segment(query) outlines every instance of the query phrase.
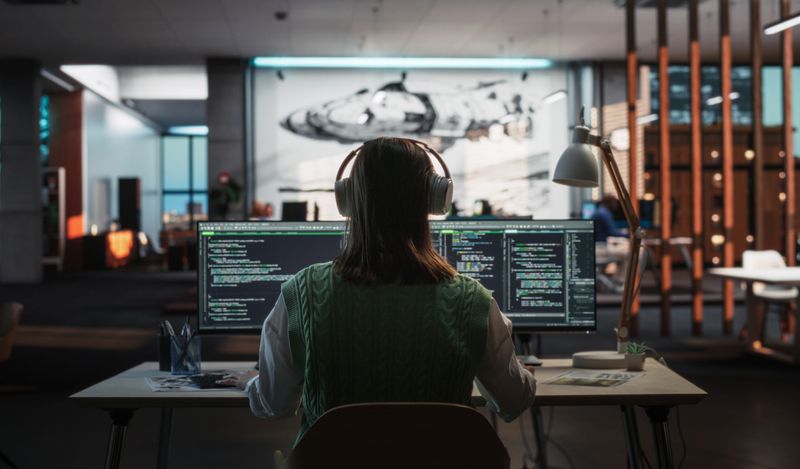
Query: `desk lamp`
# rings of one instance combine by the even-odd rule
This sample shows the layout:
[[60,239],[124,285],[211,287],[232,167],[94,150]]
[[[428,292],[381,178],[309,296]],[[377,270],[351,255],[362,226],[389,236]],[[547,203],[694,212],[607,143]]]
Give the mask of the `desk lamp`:
[[582,108],[581,113],[580,124],[574,128],[572,142],[562,154],[554,171],[553,182],[573,187],[590,188],[598,187],[599,183],[598,165],[591,146],[600,147],[603,162],[608,171],[629,227],[630,243],[620,315],[616,329],[617,343],[617,351],[603,351],[579,352],[573,355],[573,366],[579,368],[609,369],[614,368],[625,368],[625,353],[628,341],[628,327],[630,312],[637,286],[639,255],[644,232],[640,226],[640,220],[633,207],[629,193],[625,186],[612,152],[609,140],[590,133],[590,129],[585,126]]

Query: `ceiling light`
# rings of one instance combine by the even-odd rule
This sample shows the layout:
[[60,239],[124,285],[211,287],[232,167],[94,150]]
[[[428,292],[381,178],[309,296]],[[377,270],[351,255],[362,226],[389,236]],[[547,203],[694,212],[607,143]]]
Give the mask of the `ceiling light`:
[[795,13],[797,14],[792,15],[787,18],[781,19],[769,24],[763,28],[766,35],[773,35],[798,25],[800,22],[800,13]]
[[447,57],[255,57],[252,62],[255,67],[264,68],[363,68],[388,69],[524,69],[522,70],[549,68],[553,64],[551,60],[539,58],[469,58]]
[[203,136],[208,135],[209,131],[208,126],[202,125],[188,125],[186,126],[173,126],[168,128],[167,134],[178,135]]
[[641,125],[653,122],[658,120],[658,114],[652,113],[654,114],[650,114],[643,116],[637,117],[637,121],[636,119],[637,124]]
[[[723,99],[722,96],[715,96],[706,100],[706,105],[711,106],[717,105],[722,103]],[[734,91],[729,94],[729,98],[732,100],[736,100],[740,97],[739,93]]]

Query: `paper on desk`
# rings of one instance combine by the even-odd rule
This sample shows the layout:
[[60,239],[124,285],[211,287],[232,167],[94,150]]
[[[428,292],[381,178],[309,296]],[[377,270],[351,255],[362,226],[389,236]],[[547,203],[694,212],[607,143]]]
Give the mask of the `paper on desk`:
[[609,387],[618,386],[637,378],[645,373],[641,372],[631,372],[587,370],[579,370],[571,370],[556,376],[544,382],[545,384],[562,385]]
[[220,387],[202,388],[192,382],[189,376],[158,376],[154,377],[146,377],[145,379],[152,392],[175,392],[198,391],[229,391],[235,388],[227,387]]

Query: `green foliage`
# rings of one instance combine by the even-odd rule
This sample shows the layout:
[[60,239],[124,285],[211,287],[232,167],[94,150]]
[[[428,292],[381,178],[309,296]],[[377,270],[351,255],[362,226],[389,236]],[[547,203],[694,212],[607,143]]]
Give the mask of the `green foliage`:
[[646,353],[650,348],[643,343],[630,342],[627,347],[627,353],[633,355],[642,355]]

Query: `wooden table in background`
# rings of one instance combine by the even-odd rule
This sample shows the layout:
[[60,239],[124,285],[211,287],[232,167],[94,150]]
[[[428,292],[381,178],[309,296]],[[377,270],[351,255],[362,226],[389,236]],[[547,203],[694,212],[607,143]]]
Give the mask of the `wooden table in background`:
[[[634,406],[642,407],[650,419],[657,450],[658,468],[672,468],[673,464],[667,421],[670,409],[676,405],[695,404],[706,398],[706,392],[654,360],[648,359],[643,376],[617,387],[568,386],[545,384],[547,380],[572,369],[570,359],[545,359],[536,372],[538,384],[535,406],[570,406],[603,405],[619,406],[622,410],[629,468],[641,468],[640,448]],[[126,428],[135,410],[142,408],[162,408],[161,431],[157,468],[167,468],[173,408],[194,408],[249,407],[248,399],[243,392],[236,390],[181,392],[152,392],[145,381],[145,377],[169,375],[165,372],[157,372],[157,362],[146,362],[70,396],[81,406],[104,409],[112,419],[105,468],[119,468]],[[206,373],[216,370],[252,370],[254,362],[206,362],[202,368]],[[472,397],[475,406],[485,405],[485,401],[475,388]]]

